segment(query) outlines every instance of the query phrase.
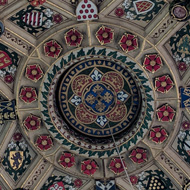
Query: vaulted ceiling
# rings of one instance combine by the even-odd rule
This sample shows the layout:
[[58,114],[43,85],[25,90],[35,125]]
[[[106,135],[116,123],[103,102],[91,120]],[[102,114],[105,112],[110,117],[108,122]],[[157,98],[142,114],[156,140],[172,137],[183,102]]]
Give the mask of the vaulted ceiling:
[[[173,190],[190,189],[190,183],[190,93],[189,81],[190,72],[190,28],[189,21],[179,22],[172,17],[169,12],[170,1],[157,0],[84,0],[80,1],[70,0],[0,0],[0,130],[0,189],[5,190],[21,189],[30,190],[135,190],[162,189]],[[180,8],[179,17],[185,13]]]

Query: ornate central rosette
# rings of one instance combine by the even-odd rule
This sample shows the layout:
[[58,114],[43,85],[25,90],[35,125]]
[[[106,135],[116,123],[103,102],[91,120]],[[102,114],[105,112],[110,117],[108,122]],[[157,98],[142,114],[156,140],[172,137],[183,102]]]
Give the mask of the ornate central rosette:
[[136,118],[139,112],[139,109],[141,105],[140,91],[133,78],[126,68],[121,67],[119,64],[114,62],[100,59],[95,59],[93,60],[85,60],[77,64],[73,65],[70,69],[65,71],[61,77],[62,81],[60,86],[58,95],[59,101],[58,105],[61,109],[62,115],[67,124],[71,126],[78,131],[89,136],[95,136],[96,138],[109,137],[113,134],[117,134],[130,126]]
[[117,155],[114,144],[111,135],[112,132],[122,153],[142,139],[149,127],[152,121],[154,106],[153,93],[150,87],[151,85],[148,80],[141,67],[123,54],[114,50],[97,47],[89,47],[77,50],[65,56],[50,67],[44,78],[44,81],[40,92],[41,112],[47,128],[56,140],[66,147],[69,146],[71,151],[93,157],[105,157]]

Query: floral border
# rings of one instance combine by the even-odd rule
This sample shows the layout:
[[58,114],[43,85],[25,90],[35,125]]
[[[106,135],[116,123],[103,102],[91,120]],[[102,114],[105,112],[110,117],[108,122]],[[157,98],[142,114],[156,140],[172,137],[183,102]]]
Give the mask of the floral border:
[[150,87],[151,85],[148,80],[141,68],[124,54],[119,52],[116,50],[100,47],[89,47],[85,48],[82,48],[72,52],[68,55],[66,55],[49,69],[44,78],[44,82],[42,86],[40,93],[39,91],[40,107],[43,119],[47,127],[51,133],[57,140],[62,142],[62,144],[71,150],[74,150],[77,154],[84,155],[90,157],[107,157],[117,155],[117,152],[115,148],[108,150],[94,151],[87,149],[81,147],[74,144],[66,139],[58,132],[56,128],[53,124],[47,111],[48,109],[48,96],[50,88],[49,87],[53,80],[55,74],[59,71],[64,67],[66,68],[69,66],[68,63],[75,60],[80,61],[82,56],[86,56],[86,58],[91,58],[91,56],[96,55],[100,58],[104,58],[105,56],[118,60],[132,70],[138,77],[144,88],[146,95],[145,99],[147,104],[146,110],[144,114],[145,117],[141,127],[133,137],[119,147],[119,152],[124,152],[130,148],[140,140],[147,131],[151,123],[154,112],[154,101],[152,89]]

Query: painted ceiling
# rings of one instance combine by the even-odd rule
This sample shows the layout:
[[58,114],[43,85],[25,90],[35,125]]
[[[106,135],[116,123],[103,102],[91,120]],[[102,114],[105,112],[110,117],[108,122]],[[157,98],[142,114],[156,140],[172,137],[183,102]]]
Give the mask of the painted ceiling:
[[[190,68],[190,26],[188,21],[180,22],[174,19],[169,12],[170,2],[159,0],[83,0],[79,1],[71,0],[0,0],[0,73],[0,190],[137,190],[152,190],[156,189],[173,190],[190,189],[190,86]],[[187,13],[180,9],[178,17],[182,16]]]

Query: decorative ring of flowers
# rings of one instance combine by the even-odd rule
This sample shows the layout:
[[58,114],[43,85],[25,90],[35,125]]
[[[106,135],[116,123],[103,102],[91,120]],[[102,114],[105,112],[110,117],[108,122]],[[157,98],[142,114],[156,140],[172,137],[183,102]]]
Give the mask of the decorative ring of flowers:
[[167,138],[168,136],[168,134],[164,128],[159,126],[160,127],[154,127],[151,129],[149,137],[150,139],[151,140],[156,143],[159,144],[163,143]]
[[23,87],[22,86],[21,91],[19,95],[20,99],[26,103],[31,103],[37,100],[37,93],[35,88],[31,87]]
[[41,118],[31,114],[32,115],[27,116],[23,123],[23,125],[29,130],[33,130],[31,131],[39,129],[41,124]]
[[166,75],[162,75],[164,76],[158,77],[155,79],[155,90],[162,93],[166,93],[170,91],[174,86],[174,84],[170,77],[171,76]]
[[146,55],[143,63],[143,67],[148,71],[152,73],[154,73],[160,69],[163,65],[161,57],[157,54],[148,54],[150,55]]
[[141,164],[147,161],[147,150],[143,148],[135,148],[137,149],[133,149],[129,157],[130,157],[130,158],[134,163]]
[[81,164],[81,172],[84,174],[91,176],[97,171],[98,167],[98,166],[95,160],[91,160],[90,159],[83,161]]
[[[117,175],[121,174],[124,170],[124,168],[125,167],[126,169],[126,164],[123,158],[122,157],[122,162],[120,158],[113,158],[110,163],[109,167],[112,172]],[[124,167],[123,168],[123,165],[124,163]]]
[[71,29],[67,32],[65,34],[65,38],[66,44],[70,46],[79,47],[81,44],[83,39],[83,35],[77,30],[74,28],[72,29]]
[[56,41],[55,40],[51,40],[49,41],[44,44],[44,48],[45,56],[46,56],[54,58],[58,58],[62,50],[62,48],[60,44]]
[[70,167],[74,166],[75,162],[75,159],[74,154],[67,152],[63,152],[59,159],[59,161],[58,161],[61,166],[65,168],[72,168]]
[[174,118],[175,114],[175,111],[170,105],[166,104],[157,109],[157,116],[159,121],[166,122],[172,122]]
[[40,66],[41,65],[35,64],[31,65],[27,65],[25,75],[27,79],[28,77],[28,79],[33,81],[36,82],[42,78],[43,76],[43,72]]
[[101,26],[103,27],[100,27],[96,33],[96,37],[101,45],[106,45],[104,44],[111,43],[113,41],[114,37],[114,30],[105,26]]
[[[137,77],[139,78],[140,84],[143,80],[141,91],[142,89],[141,94],[143,94],[143,97],[146,97],[147,101],[142,103],[142,109],[140,114],[144,113],[143,117],[146,122],[141,123],[141,117],[137,124],[129,134],[122,139],[118,141],[119,145],[123,152],[129,149],[132,145],[131,141],[135,138],[135,144],[141,139],[143,132],[143,135],[147,132],[150,124],[151,124],[154,111],[154,101],[152,95],[153,94],[151,88],[146,88],[151,85],[145,74],[141,70],[138,65],[132,61],[123,54],[116,51],[118,50],[113,50],[108,48],[92,47],[87,47],[85,48],[78,49],[70,53],[66,54],[63,58],[57,61],[48,72],[50,72],[58,78],[65,70],[64,65],[71,65],[71,60],[73,64],[78,61],[77,59],[82,56],[98,56],[104,53],[104,57],[108,56],[109,57],[114,57],[115,60],[121,60],[121,65],[128,65],[129,72],[134,72],[134,69],[138,73]],[[114,145],[112,143],[108,145],[104,145],[102,150],[102,145],[97,145],[85,143],[77,142],[73,142],[70,137],[72,135],[66,131],[64,134],[60,134],[60,133],[57,129],[61,128],[62,123],[57,117],[54,111],[55,111],[53,106],[50,109],[49,105],[53,105],[53,99],[54,90],[50,86],[50,91],[47,90],[46,85],[48,84],[51,86],[52,83],[57,81],[52,78],[51,79],[47,73],[46,74],[43,81],[45,82],[42,86],[40,93],[40,98],[42,103],[40,108],[42,113],[43,120],[44,120],[47,128],[50,132],[63,146],[67,144],[71,145],[71,150],[75,151],[78,155],[80,149],[80,155],[87,155],[90,157],[103,157],[101,158],[112,156],[116,156],[118,151],[114,150],[113,152]],[[46,115],[48,109],[53,115]],[[47,94],[51,94],[48,100]],[[51,117],[55,118],[52,123]],[[59,68],[59,73],[57,73],[57,68]],[[142,130],[137,130],[138,128],[142,128]],[[122,143],[125,142],[125,144]]]
[[36,144],[37,148],[42,151],[46,151],[52,148],[53,144],[52,138],[48,135],[42,135],[38,136],[38,137],[35,144]]
[[138,40],[137,36],[132,34],[126,33],[121,37],[121,38],[119,42],[119,44],[123,51],[125,51],[127,53],[134,50],[138,48]]

